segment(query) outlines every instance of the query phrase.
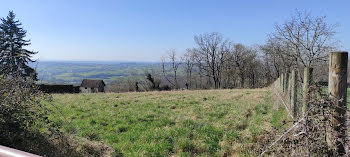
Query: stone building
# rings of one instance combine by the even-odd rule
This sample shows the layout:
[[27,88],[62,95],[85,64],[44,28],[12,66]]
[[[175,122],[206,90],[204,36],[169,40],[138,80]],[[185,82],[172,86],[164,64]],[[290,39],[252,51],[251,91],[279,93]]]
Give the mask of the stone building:
[[83,79],[83,80],[80,86],[80,91],[83,93],[91,93],[104,92],[104,90],[105,84],[103,80],[97,80]]

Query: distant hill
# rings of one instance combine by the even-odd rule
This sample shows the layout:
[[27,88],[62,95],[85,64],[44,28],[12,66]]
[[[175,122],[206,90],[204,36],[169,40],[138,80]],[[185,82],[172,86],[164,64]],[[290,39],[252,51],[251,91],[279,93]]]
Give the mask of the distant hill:
[[119,79],[125,79],[133,77],[144,78],[146,72],[152,69],[160,69],[160,63],[144,62],[89,62],[67,61],[42,61],[34,63],[30,65],[36,69],[38,73],[39,82],[43,83],[58,84],[73,84],[77,85],[81,83],[82,79],[86,78],[91,79],[103,79],[107,84]]

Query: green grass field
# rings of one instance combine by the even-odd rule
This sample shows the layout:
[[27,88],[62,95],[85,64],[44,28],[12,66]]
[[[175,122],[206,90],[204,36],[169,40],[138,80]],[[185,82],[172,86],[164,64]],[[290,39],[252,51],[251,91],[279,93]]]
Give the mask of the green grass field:
[[278,128],[282,128],[282,120],[288,119],[287,115],[284,110],[274,110],[274,106],[271,92],[267,89],[238,89],[234,90],[214,90],[192,91],[151,92],[135,93],[111,93],[89,94],[59,94],[53,95],[54,103],[62,112],[65,117],[64,121],[59,114],[50,117],[58,123],[62,123],[64,132],[72,132],[75,136],[90,139],[88,140],[97,141],[107,144],[115,150],[115,155],[135,156],[226,156],[257,155],[253,145],[260,141],[266,132],[270,131],[273,127]]

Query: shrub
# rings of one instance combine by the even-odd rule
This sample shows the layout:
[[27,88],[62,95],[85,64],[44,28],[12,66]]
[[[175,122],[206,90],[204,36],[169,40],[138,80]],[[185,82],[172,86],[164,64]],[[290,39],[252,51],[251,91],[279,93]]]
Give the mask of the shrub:
[[[0,76],[0,128],[1,132],[0,137],[0,144],[36,154],[47,156],[94,156],[98,154],[101,156],[109,156],[113,152],[110,147],[97,142],[73,138],[70,134],[65,134],[60,131],[62,125],[68,125],[63,119],[53,121],[50,120],[49,115],[55,112],[59,112],[59,110],[51,110],[50,108],[54,109],[53,106],[48,105],[47,103],[52,102],[50,96],[43,93],[38,90],[33,80],[26,78],[10,76]],[[99,137],[91,133],[90,138],[95,139]]]
[[30,80],[19,77],[9,77],[1,76],[0,79],[0,129],[4,132],[0,136],[2,143],[5,141],[12,143],[16,141],[20,137],[25,137],[27,131],[34,130],[35,126],[50,122],[49,121],[47,115],[48,109],[41,105],[41,102],[44,95],[36,90],[34,82]]
[[[31,146],[34,140],[45,138],[40,133],[40,130],[45,132],[50,133],[50,138],[59,138],[53,136],[59,136],[59,126],[55,123],[51,122],[48,117],[50,110],[46,106],[42,105],[42,101],[49,98],[48,96],[38,91],[35,86],[34,81],[26,78],[10,76],[0,76],[0,129],[2,132],[0,135],[0,144],[5,145],[16,148],[29,151],[34,148],[27,148],[27,146]],[[43,140],[41,144],[45,143]]]

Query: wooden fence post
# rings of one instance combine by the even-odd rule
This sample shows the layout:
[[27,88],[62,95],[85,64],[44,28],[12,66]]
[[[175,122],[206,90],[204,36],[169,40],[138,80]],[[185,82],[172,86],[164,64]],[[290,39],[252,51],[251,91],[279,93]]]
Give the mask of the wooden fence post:
[[281,80],[282,78],[282,82],[281,91],[283,93],[284,92],[283,88],[285,83],[284,81],[285,75],[283,72],[282,76]]
[[282,72],[281,77],[281,81],[280,79],[281,82],[280,91],[283,92],[284,82],[284,74]]
[[345,154],[345,148],[346,136],[345,132],[346,128],[346,119],[345,115],[346,111],[347,83],[347,74],[348,52],[330,52],[329,69],[329,83],[328,90],[330,97],[333,101],[335,108],[331,120],[333,134],[327,139],[331,139],[328,145],[332,148],[335,148],[338,154],[337,155],[341,156]]
[[307,67],[305,67],[304,70],[304,76],[303,87],[303,91],[302,108],[302,115],[305,115],[307,111],[308,107],[308,103],[309,99],[308,101],[309,93],[309,87],[312,81],[312,76],[313,68]]
[[297,95],[296,80],[297,76],[296,75],[296,71],[294,68],[291,72],[291,82],[290,80],[291,88],[290,86],[291,90],[290,97],[290,102],[293,112],[293,116],[296,117],[300,114],[299,111],[299,109],[296,104],[297,99]]
[[283,86],[284,90],[284,94],[287,95],[288,93],[288,83],[289,73],[285,73],[284,79],[285,81],[284,88]]
[[291,94],[291,74],[289,74],[288,80],[287,93],[287,100],[289,100],[290,102]]
[[[281,84],[280,79],[281,81],[280,77],[278,77],[275,82],[274,85],[275,85],[274,89],[275,87],[275,92],[279,92],[280,86]],[[280,107],[279,102],[279,101],[276,101],[276,110],[279,110],[279,105]]]

